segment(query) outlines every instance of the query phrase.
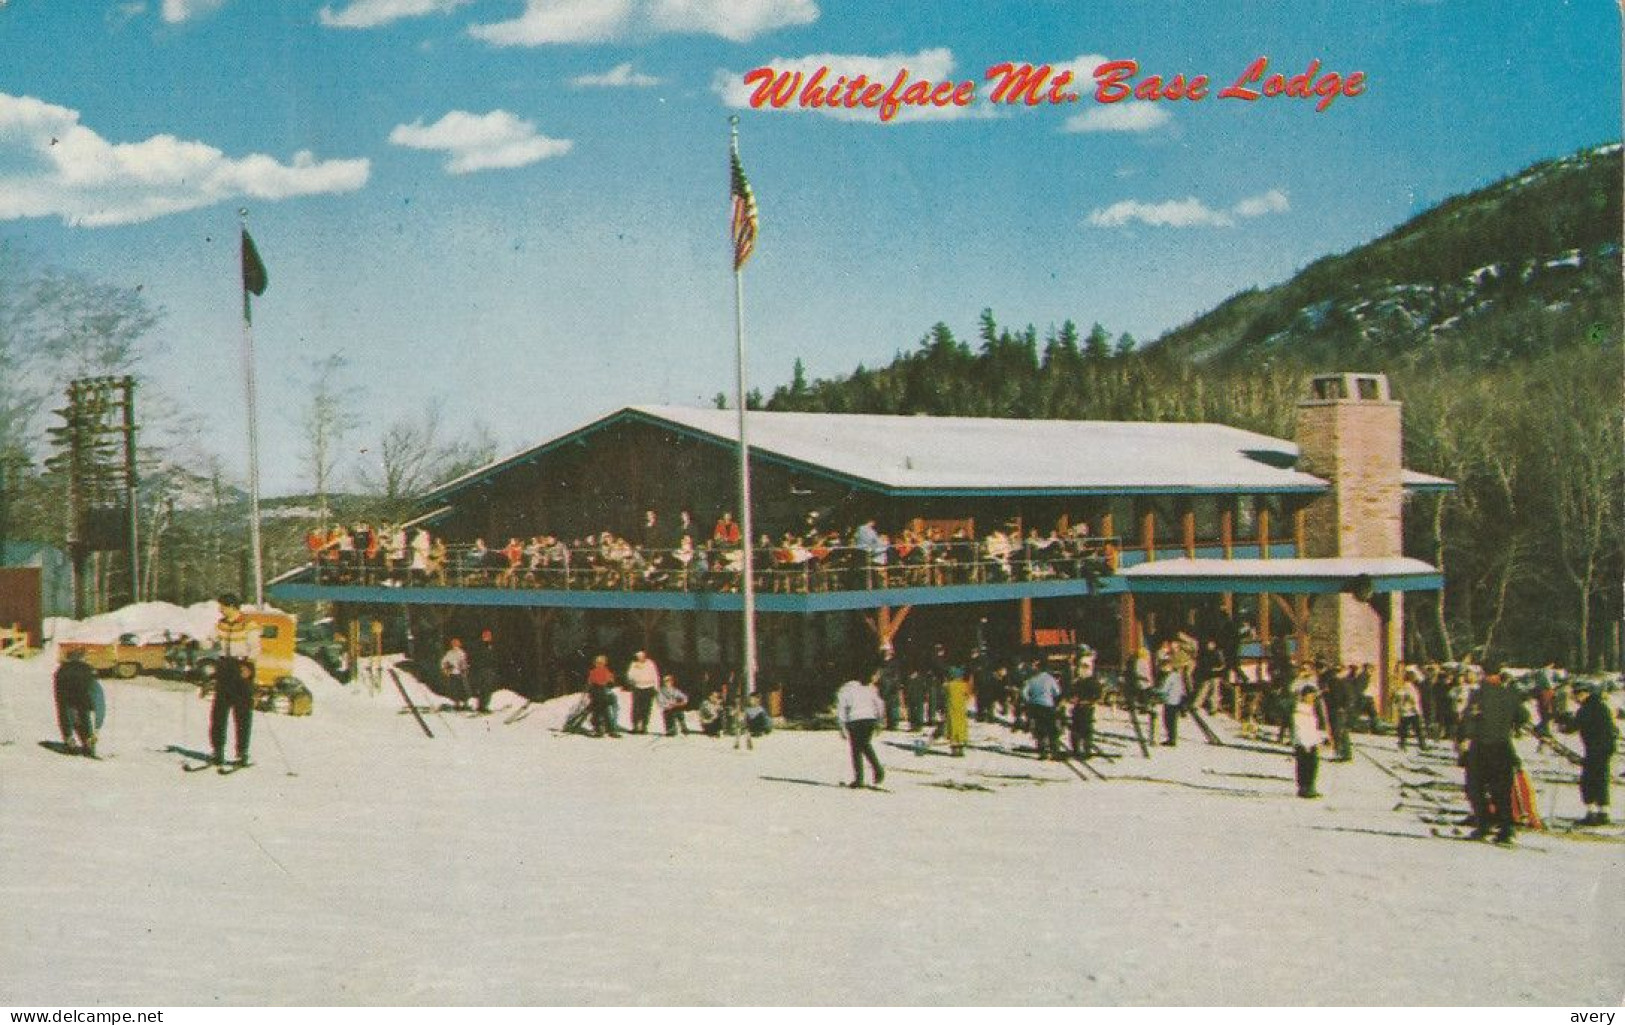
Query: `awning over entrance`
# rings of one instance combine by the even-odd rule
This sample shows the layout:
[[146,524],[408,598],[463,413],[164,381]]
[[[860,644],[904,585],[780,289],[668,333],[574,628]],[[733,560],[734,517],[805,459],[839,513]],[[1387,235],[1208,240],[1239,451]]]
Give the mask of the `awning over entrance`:
[[1167,559],[1130,566],[1120,571],[1129,591],[1137,594],[1160,593],[1221,593],[1316,594],[1440,590],[1444,584],[1442,572],[1424,561],[1402,557],[1375,558],[1338,557],[1334,558],[1264,559]]

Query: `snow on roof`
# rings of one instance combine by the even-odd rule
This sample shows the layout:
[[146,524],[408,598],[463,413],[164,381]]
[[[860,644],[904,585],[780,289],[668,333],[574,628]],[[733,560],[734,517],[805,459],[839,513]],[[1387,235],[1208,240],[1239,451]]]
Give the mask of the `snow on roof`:
[[[1293,442],[1224,425],[1207,423],[1046,420],[751,411],[747,413],[748,442],[756,453],[824,470],[894,491],[1021,491],[1119,493],[1215,493],[1324,492],[1329,486],[1324,480],[1292,468],[1300,452]],[[730,444],[737,438],[737,411],[669,405],[631,406],[560,437],[575,437],[629,417],[656,420]],[[438,487],[427,498],[439,501],[560,441],[555,439],[492,463]],[[1448,488],[1450,481],[1406,470],[1405,487]]]
[[1409,469],[1402,469],[1402,487],[1412,490],[1429,491],[1454,490],[1456,486],[1455,482],[1449,479]]
[[1330,558],[1267,559],[1161,559],[1124,568],[1120,572],[1125,578],[1182,578],[1219,576],[1237,578],[1289,577],[1315,579],[1335,578],[1412,576],[1436,574],[1438,569],[1421,560],[1405,557],[1334,557]]

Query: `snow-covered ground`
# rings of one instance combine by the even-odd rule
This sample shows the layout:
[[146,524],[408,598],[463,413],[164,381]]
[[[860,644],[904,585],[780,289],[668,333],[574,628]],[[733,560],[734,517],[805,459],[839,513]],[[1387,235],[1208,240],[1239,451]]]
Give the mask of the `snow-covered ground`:
[[[254,769],[228,776],[180,772],[181,750],[205,751],[208,706],[187,688],[110,680],[102,762],[56,755],[37,743],[56,738],[47,655],[0,663],[0,1005],[535,1004],[1618,1004],[1625,996],[1625,837],[1524,833],[1514,850],[1429,837],[1420,806],[1461,801],[1446,787],[1402,791],[1367,755],[1416,784],[1457,780],[1452,764],[1394,752],[1391,739],[1364,737],[1355,762],[1322,766],[1324,801],[1295,800],[1286,756],[1215,722],[1234,746],[1210,747],[1188,722],[1179,747],[1141,756],[1125,719],[1111,712],[1102,723],[1117,760],[1099,765],[1107,780],[1013,754],[1019,739],[1000,727],[976,726],[967,758],[915,754],[902,734],[881,735],[889,792],[848,791],[845,746],[835,733],[780,730],[747,751],[710,737],[594,739],[555,731],[573,698],[547,704],[508,724],[520,699],[504,691],[491,717],[430,713],[431,740],[422,734],[392,687],[339,686],[306,661],[299,670],[316,694],[313,717],[255,716]],[[1579,813],[1571,766],[1519,742],[1547,816]]]

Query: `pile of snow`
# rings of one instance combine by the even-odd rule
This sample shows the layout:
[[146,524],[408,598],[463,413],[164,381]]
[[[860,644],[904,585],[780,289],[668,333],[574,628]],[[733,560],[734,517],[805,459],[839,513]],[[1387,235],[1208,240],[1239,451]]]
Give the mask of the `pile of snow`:
[[[184,635],[205,641],[213,635],[220,613],[218,604],[211,600],[184,607],[165,602],[151,602],[132,604],[114,611],[81,620],[53,617],[45,620],[44,633],[47,640],[95,643],[113,643],[126,635],[134,635],[138,644],[158,643]],[[266,611],[279,611],[267,605]]]

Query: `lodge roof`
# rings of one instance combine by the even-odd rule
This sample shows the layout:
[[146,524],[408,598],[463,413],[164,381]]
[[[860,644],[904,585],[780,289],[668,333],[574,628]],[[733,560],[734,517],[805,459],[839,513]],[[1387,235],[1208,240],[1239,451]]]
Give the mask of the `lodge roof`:
[[[746,414],[748,439],[754,457],[884,493],[913,495],[1321,493],[1329,488],[1326,481],[1295,469],[1299,448],[1292,442],[1223,425],[1205,423],[1081,421],[751,411]],[[437,487],[425,500],[441,502],[461,491],[545,455],[551,449],[622,423],[642,423],[733,448],[737,439],[737,411],[666,405],[639,405],[623,409],[556,438],[497,461]],[[1452,485],[1441,478],[1405,471],[1405,486],[1430,490]]]

